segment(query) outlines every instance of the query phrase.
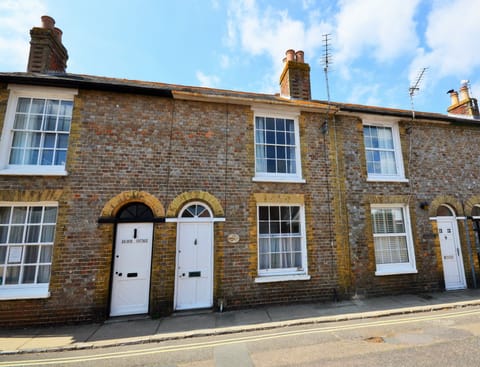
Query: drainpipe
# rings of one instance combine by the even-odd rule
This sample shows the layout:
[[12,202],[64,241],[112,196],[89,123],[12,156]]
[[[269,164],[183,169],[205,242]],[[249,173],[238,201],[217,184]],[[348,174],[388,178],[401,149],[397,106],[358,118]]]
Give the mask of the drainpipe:
[[471,268],[473,283],[474,288],[477,288],[477,285],[475,271],[471,246],[471,243],[469,233],[468,222],[467,217],[464,217],[464,221],[465,231],[467,243],[467,248],[469,256],[471,267]]

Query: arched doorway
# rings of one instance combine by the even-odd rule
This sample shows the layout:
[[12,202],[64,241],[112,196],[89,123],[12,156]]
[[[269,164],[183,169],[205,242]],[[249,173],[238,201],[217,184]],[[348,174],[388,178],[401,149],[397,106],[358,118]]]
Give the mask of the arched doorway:
[[462,254],[458,230],[457,220],[454,209],[449,206],[444,204],[438,207],[436,217],[441,251],[445,285],[446,290],[466,289],[466,281]]
[[112,284],[110,308],[110,316],[117,316],[148,313],[149,305],[152,248],[154,215],[151,209],[143,203],[133,202],[127,204],[120,209],[116,217],[116,232],[113,261]]
[[179,213],[177,221],[177,241],[175,294],[174,309],[179,310],[205,308],[209,308],[213,306],[213,252],[214,234],[213,227],[214,220],[212,211],[205,203],[199,202],[190,202]]

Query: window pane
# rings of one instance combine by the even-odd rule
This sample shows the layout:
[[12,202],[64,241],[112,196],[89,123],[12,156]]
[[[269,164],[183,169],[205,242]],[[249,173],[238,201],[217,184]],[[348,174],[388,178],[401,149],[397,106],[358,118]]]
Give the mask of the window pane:
[[38,225],[32,225],[34,226],[29,226],[27,227],[27,231],[26,242],[29,243],[37,243],[39,242],[40,226]]
[[13,164],[14,165],[23,163],[23,150],[13,149],[11,151],[9,162],[9,164]]
[[36,165],[38,162],[39,149],[27,149],[26,151],[25,149],[25,154],[23,162],[23,164],[34,165]]
[[39,262],[42,263],[47,263],[51,262],[52,258],[53,246],[43,245],[41,248],[40,258]]
[[57,115],[59,111],[59,101],[57,100],[47,100],[46,105],[46,109],[45,113],[51,115]]
[[289,172],[287,162],[289,161],[283,160],[277,160],[277,172],[280,173],[287,173]]
[[270,220],[279,220],[280,218],[280,207],[276,206],[273,206],[269,207],[269,216]]
[[25,147],[28,139],[29,133],[22,132],[16,131],[14,134],[12,142],[12,147],[18,148],[22,148]]
[[267,206],[262,206],[258,208],[259,214],[259,219],[262,220],[268,220],[269,218],[269,207]]
[[40,242],[45,243],[45,242],[49,243],[53,242],[54,239],[55,225],[46,225],[42,227],[42,233]]
[[38,276],[37,283],[48,283],[50,278],[50,265],[40,265],[38,271]]
[[45,101],[44,99],[33,99],[32,102],[31,111],[30,111],[33,115],[33,113],[42,114],[44,113]]
[[41,223],[42,217],[43,207],[31,207],[30,209],[28,223]]
[[256,117],[256,129],[263,129],[261,130],[265,129],[265,118],[263,117]]
[[36,266],[24,266],[23,269],[22,284],[30,284],[35,282],[35,278]]
[[0,226],[0,244],[5,243],[7,243],[8,229],[8,227],[6,226]]
[[55,147],[56,135],[57,134],[53,134],[49,133],[51,134],[45,134],[44,137],[44,142],[43,147],[46,148],[53,148]]
[[10,230],[9,243],[14,243],[12,244],[19,243],[23,243],[23,235],[25,227],[23,226],[12,226]]
[[272,234],[276,234],[280,233],[280,223],[278,222],[270,222],[270,233]]
[[51,165],[53,161],[54,150],[44,150],[42,154],[41,165]]
[[27,129],[30,130],[38,131],[42,129],[42,125],[43,117],[42,115],[30,115],[27,125]]
[[56,151],[55,160],[55,165],[65,165],[66,161],[66,151]]
[[0,207],[0,224],[9,224],[10,218],[11,208],[9,207]]
[[284,131],[285,129],[285,120],[280,118],[277,118],[276,121],[276,130],[279,131]]
[[25,254],[23,263],[29,264],[30,263],[35,263],[39,260],[38,259],[39,246],[25,246]]
[[294,132],[294,120],[290,119],[286,119],[286,131],[293,132]]
[[268,144],[275,144],[275,132],[271,131],[266,131],[265,136],[265,143]]
[[17,104],[17,112],[20,112],[27,113],[29,110],[31,99],[29,98],[19,98]]
[[23,115],[17,114],[15,117],[13,127],[15,129],[25,129],[27,125],[28,116],[27,115]]
[[16,266],[14,267],[10,266],[8,267],[7,268],[5,282],[5,284],[18,284],[19,282],[20,266]]
[[45,123],[44,130],[49,131],[54,131],[56,130],[56,126],[57,120],[56,116],[46,116],[45,119]]
[[275,148],[276,147],[272,145],[268,145],[267,147],[266,145],[266,157],[269,158],[276,158]]
[[275,130],[275,120],[272,118],[267,117],[266,120],[266,129],[269,130]]
[[60,109],[59,114],[62,116],[70,116],[72,115],[73,105],[73,101],[61,101]]
[[57,131],[64,131],[69,132],[70,130],[71,118],[67,117],[62,117],[58,119]]
[[44,223],[56,223],[57,208],[55,207],[45,207],[44,216]]
[[[0,264],[5,264],[6,260],[7,247],[5,246],[0,246]],[[0,276],[2,275],[0,271]]]

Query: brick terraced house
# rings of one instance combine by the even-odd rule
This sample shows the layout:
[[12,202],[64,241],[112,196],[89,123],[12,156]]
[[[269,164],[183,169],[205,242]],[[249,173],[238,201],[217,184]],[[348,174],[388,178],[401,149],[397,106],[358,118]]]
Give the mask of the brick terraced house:
[[273,303],[320,301],[351,297],[458,289],[476,286],[479,269],[478,221],[480,217],[480,125],[477,102],[463,85],[459,93],[451,91],[450,115],[417,112],[413,119],[411,111],[311,100],[309,68],[302,51],[287,51],[278,95],[261,94],[118,79],[65,73],[68,55],[53,19],[44,15],[42,26],[31,29],[31,47],[27,72],[0,74],[0,326],[16,326],[98,321],[121,315],[147,314],[155,318],[175,311],[207,308],[224,310]]

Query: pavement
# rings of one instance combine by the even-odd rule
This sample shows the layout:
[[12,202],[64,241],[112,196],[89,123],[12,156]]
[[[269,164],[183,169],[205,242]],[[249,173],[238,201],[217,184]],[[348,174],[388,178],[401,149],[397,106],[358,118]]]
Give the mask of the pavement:
[[467,290],[367,298],[356,298],[349,300],[327,303],[309,303],[267,306],[240,310],[217,312],[212,311],[180,312],[167,317],[153,319],[143,316],[114,318],[101,323],[20,329],[0,330],[0,355],[99,348],[123,345],[148,343],[201,336],[220,335],[247,331],[264,330],[283,327],[342,321],[453,309],[474,306],[480,307],[480,289],[469,289]]

